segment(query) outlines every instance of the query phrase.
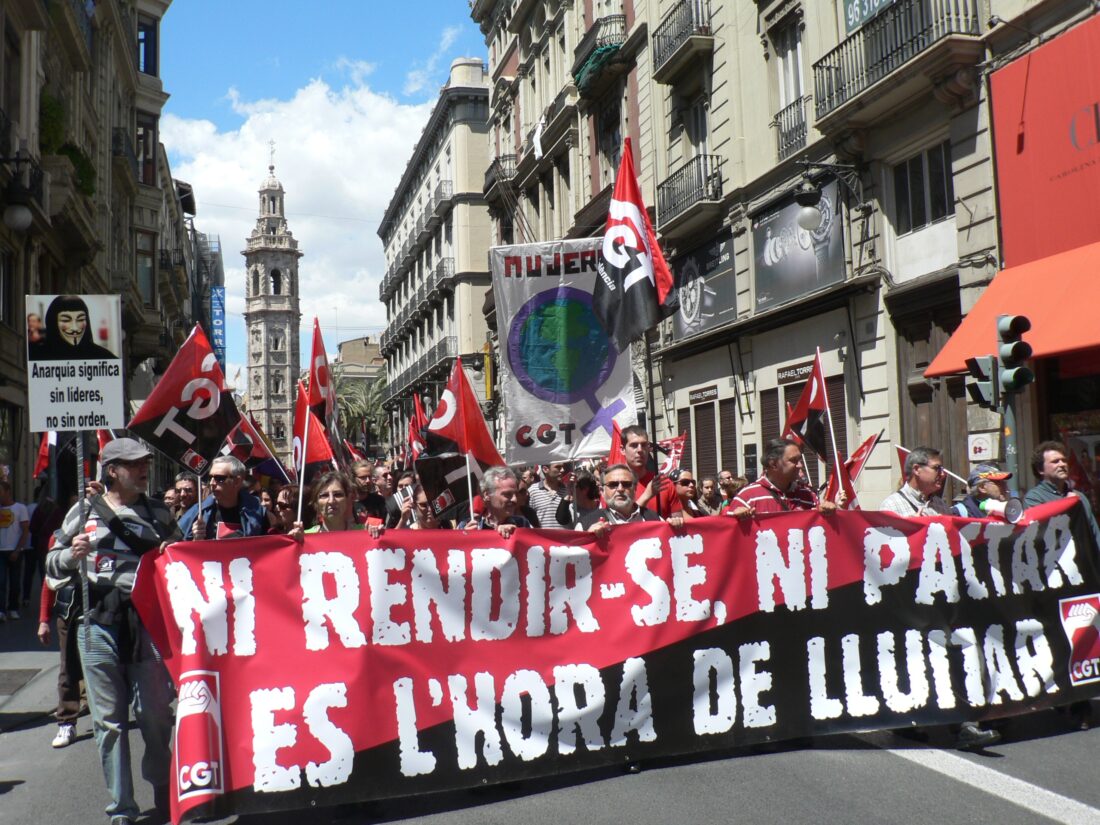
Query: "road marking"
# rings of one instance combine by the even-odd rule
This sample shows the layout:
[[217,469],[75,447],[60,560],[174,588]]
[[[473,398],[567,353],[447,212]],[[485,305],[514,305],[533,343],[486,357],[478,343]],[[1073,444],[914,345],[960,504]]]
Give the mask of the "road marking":
[[932,748],[906,747],[892,747],[904,741],[892,733],[880,732],[869,734],[860,734],[855,737],[900,758],[1005,800],[1019,807],[1066,825],[1094,825],[1100,821],[1100,809],[969,760],[951,752]]

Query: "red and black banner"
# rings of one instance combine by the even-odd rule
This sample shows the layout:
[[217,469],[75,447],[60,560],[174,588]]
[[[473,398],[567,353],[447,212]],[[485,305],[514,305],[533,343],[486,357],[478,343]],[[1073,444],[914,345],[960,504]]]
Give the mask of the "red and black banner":
[[795,737],[986,719],[1086,699],[1100,687],[1100,582],[1097,553],[1075,500],[1034,507],[1019,524],[945,517],[905,519],[886,513],[781,513],[743,522],[724,517],[697,519],[678,531],[661,522],[617,526],[606,540],[568,531],[517,530],[507,542],[491,531],[388,531],[375,541],[365,532],[307,535],[302,546],[285,537],[180,543],[143,560],[133,597],[180,691],[173,775],[173,820],[337,804],[464,787]]

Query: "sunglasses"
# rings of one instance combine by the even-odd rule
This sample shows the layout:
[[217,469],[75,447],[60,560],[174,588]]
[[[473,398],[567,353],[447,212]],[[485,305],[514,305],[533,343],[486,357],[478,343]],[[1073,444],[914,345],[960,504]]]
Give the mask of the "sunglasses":
[[695,486],[697,482],[693,479],[685,479],[683,480],[678,480],[677,483],[683,486]]
[[604,487],[610,489],[629,489],[634,486],[634,482],[627,480],[622,480],[620,481],[612,481],[604,482]]
[[230,480],[234,478],[232,475],[218,474],[211,474],[209,477],[209,481],[212,483],[216,483],[220,484],[225,483]]

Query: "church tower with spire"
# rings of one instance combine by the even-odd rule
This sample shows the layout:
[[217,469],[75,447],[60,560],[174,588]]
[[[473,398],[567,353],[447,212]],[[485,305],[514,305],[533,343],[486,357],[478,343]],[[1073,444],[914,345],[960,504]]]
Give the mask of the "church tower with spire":
[[283,186],[275,176],[273,150],[268,176],[259,189],[259,215],[243,252],[246,265],[246,309],[244,315],[247,333],[248,409],[274,444],[279,458],[288,464],[292,461],[293,415],[296,382],[299,375],[299,259],[303,256],[286,223]]

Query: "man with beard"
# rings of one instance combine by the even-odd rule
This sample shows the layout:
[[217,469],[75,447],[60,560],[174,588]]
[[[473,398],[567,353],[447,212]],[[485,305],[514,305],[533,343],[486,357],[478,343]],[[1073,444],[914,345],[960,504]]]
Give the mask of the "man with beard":
[[820,502],[811,488],[804,483],[802,450],[796,441],[781,438],[767,442],[761,461],[764,474],[755,482],[741,489],[722,513],[742,519],[758,514],[800,510],[818,510],[823,513],[835,512],[836,504],[829,501]]
[[1033,451],[1031,467],[1039,482],[1026,493],[1024,500],[1025,505],[1029,507],[1074,495],[1080,502],[1096,544],[1100,550],[1100,531],[1088,497],[1072,489],[1070,481],[1069,454],[1064,444],[1056,441],[1043,441]]
[[[640,506],[633,496],[639,483],[632,469],[626,464],[616,464],[607,468],[602,475],[603,496],[607,507],[594,509],[582,514],[574,529],[593,533],[602,537],[615,526],[622,524],[664,520],[652,510]],[[675,515],[666,520],[670,525],[678,528],[684,523],[681,515]]]
[[175,476],[175,488],[177,495],[177,518],[181,518],[199,501],[198,486],[198,480],[196,476],[187,472],[181,472]]
[[133,825],[141,812],[134,797],[128,738],[131,705],[145,744],[142,774],[153,785],[155,804],[160,815],[167,816],[168,804],[173,691],[167,671],[130,599],[140,557],[150,552],[155,553],[182,536],[179,527],[163,503],[147,496],[150,453],[138,440],[118,437],[105,446],[101,455],[106,493],[87,502],[79,502],[67,513],[53,549],[47,557],[47,573],[54,578],[75,580],[83,568],[87,581],[87,602],[81,625],[74,628],[84,674],[94,734],[111,800],[106,809],[111,825]]

